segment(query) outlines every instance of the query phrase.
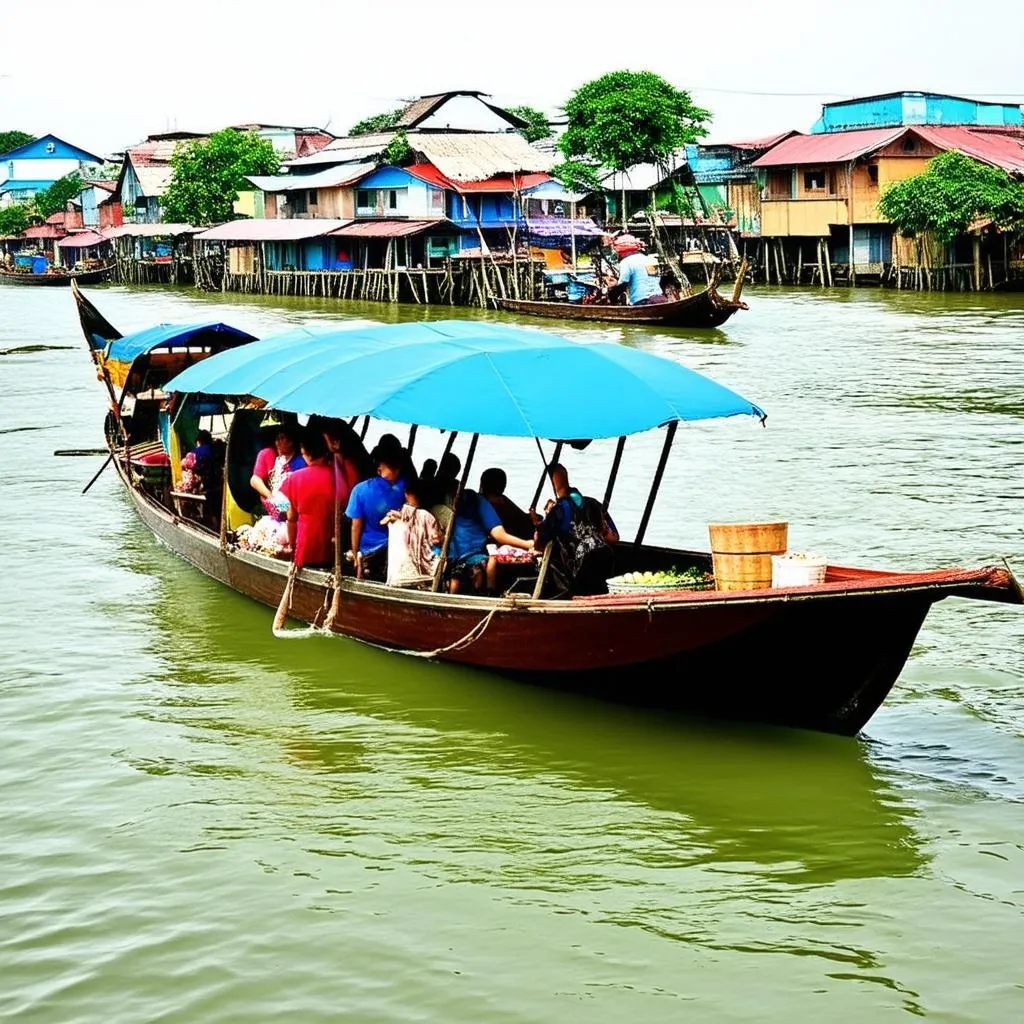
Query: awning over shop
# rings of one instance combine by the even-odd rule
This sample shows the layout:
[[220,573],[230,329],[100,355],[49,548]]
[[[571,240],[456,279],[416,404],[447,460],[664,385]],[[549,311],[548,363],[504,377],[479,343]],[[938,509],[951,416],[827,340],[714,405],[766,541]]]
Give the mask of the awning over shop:
[[219,225],[196,235],[196,240],[209,241],[213,240],[244,242],[280,241],[297,241],[316,238],[329,234],[346,225],[348,221],[327,219],[256,219],[234,221]]
[[88,248],[103,244],[108,240],[105,237],[92,231],[85,231],[72,234],[56,243],[59,248]]
[[330,233],[334,237],[391,238],[415,235],[428,230],[436,229],[443,225],[453,227],[449,221],[441,218],[432,220],[376,220],[354,221]]

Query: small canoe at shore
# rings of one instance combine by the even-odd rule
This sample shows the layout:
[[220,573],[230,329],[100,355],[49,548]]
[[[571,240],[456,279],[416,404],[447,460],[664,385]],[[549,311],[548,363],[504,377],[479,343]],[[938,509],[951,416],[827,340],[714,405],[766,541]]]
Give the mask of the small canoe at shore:
[[107,280],[115,265],[111,263],[101,267],[88,270],[64,272],[49,272],[40,274],[4,271],[0,271],[0,283],[21,286],[37,286],[68,287],[73,281],[82,284],[96,284]]

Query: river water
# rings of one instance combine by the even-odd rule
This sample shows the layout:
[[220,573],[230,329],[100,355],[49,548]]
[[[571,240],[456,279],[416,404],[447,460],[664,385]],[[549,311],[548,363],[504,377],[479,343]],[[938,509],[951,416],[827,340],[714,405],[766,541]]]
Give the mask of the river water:
[[[0,851],[0,1017],[28,1022],[265,1021],[623,1022],[813,1020],[1020,1021],[1024,1005],[1024,612],[954,599],[934,607],[892,697],[857,739],[673,718],[613,707],[323,638],[288,643],[271,637],[271,612],[210,582],[152,542],[108,471],[82,496],[100,458],[53,458],[53,450],[99,446],[104,405],[65,290],[0,289],[0,404],[5,508],[0,629]],[[681,429],[648,538],[707,548],[707,522],[788,519],[792,547],[821,551],[837,562],[913,569],[1024,560],[1024,304],[1019,296],[758,290],[723,332],[576,329],[674,356],[736,389],[768,410],[767,429],[746,418]],[[308,320],[442,317],[446,311],[195,296],[191,291],[94,289],[95,302],[124,332],[157,323],[223,319],[258,335]],[[660,440],[632,440],[612,508],[624,533],[637,522]],[[541,463],[537,451],[500,445],[479,457],[509,465],[514,496],[527,503]],[[603,489],[609,447],[594,445],[569,464],[582,489]]]

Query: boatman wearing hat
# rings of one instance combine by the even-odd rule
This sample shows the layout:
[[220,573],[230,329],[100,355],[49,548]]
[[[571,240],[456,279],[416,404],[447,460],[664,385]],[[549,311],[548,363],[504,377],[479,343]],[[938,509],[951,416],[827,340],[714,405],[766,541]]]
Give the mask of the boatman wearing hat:
[[650,275],[641,242],[634,236],[624,233],[613,240],[612,247],[620,258],[618,283],[609,288],[609,299],[615,302],[624,291],[628,289],[629,304],[633,306],[651,304],[665,301],[660,289],[658,279]]

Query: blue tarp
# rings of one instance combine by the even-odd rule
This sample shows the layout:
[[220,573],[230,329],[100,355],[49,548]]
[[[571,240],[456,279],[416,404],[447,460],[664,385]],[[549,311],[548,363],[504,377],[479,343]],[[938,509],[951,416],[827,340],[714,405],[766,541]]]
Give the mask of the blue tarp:
[[554,438],[601,438],[641,432],[675,420],[695,420],[744,414],[765,417],[761,409],[716,382],[671,360],[614,343],[577,343],[550,333],[491,323],[453,320],[344,330],[295,330],[204,359],[170,380],[166,390],[223,395],[254,395],[280,410],[342,418],[358,415],[449,430],[499,436]]
[[112,342],[107,358],[118,361],[130,363],[139,356],[155,348],[161,347],[210,344],[209,334],[221,335],[216,340],[221,344],[233,344],[230,337],[234,336],[234,345],[254,340],[254,336],[225,324],[216,322],[186,325],[161,324],[123,337]]

